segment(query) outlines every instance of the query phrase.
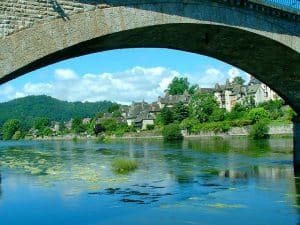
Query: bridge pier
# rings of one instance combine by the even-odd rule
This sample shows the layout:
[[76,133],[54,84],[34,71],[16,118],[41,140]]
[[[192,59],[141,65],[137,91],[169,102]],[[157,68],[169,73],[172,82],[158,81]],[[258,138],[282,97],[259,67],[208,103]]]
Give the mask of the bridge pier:
[[296,176],[300,176],[300,116],[298,115],[293,118],[293,154],[293,156],[294,172]]

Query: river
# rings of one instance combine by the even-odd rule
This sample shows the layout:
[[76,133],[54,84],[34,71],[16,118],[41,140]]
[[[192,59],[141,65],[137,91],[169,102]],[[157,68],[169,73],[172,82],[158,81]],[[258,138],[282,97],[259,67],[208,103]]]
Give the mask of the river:
[[[0,142],[0,225],[7,225],[86,225],[149,224],[172,224],[231,225],[240,224],[252,225],[300,224],[300,179],[294,178],[292,164],[292,138],[274,138],[262,141],[255,141],[244,138],[204,138],[180,142],[166,143],[161,140],[139,140],[113,141],[109,143],[99,143],[92,141],[16,141]],[[139,168],[127,174],[116,174],[112,169],[112,161],[119,157],[136,159]]]

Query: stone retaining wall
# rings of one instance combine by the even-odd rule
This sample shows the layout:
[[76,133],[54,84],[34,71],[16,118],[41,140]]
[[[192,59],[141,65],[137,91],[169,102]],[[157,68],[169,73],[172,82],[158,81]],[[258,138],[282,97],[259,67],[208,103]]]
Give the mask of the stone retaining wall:
[[[252,126],[246,126],[244,127],[234,127],[229,130],[229,131],[224,133],[222,132],[217,133],[213,132],[201,132],[197,134],[193,134],[189,135],[185,132],[183,132],[183,135],[186,137],[197,137],[201,136],[205,137],[220,136],[247,136],[251,127]],[[293,133],[293,125],[291,124],[287,125],[273,125],[269,126],[269,130],[268,134],[271,135],[292,135]]]

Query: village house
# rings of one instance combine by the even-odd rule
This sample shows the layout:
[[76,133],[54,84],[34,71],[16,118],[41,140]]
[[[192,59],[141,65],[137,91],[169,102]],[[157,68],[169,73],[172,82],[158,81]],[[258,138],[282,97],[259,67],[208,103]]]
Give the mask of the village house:
[[249,84],[245,85],[236,84],[227,80],[224,85],[216,84],[215,87],[214,95],[220,107],[226,109],[226,111],[231,111],[237,102],[243,104],[248,101],[252,98],[256,106],[257,105],[265,101],[274,100],[280,97],[276,93],[267,86],[255,78],[251,77]]
[[146,129],[148,123],[149,124],[154,124],[154,117],[150,115],[151,109],[151,105],[146,102],[142,101],[143,102],[133,102],[130,106],[126,107],[122,107],[122,115],[125,119],[128,126],[133,126],[139,129]]
[[184,104],[188,104],[190,100],[190,94],[186,91],[181,95],[169,95],[168,93],[164,96],[166,97],[160,97],[159,95],[157,103],[158,104],[160,109],[164,108],[165,107],[173,107],[176,103],[183,102]]

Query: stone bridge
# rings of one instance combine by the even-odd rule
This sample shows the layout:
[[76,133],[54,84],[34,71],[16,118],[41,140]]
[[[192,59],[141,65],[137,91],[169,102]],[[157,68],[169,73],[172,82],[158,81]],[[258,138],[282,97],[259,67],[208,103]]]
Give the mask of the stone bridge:
[[240,68],[254,76],[271,87],[300,114],[300,13],[297,9],[291,10],[266,4],[259,0],[128,0],[124,1],[116,0],[0,0],[0,84],[39,68],[66,59],[91,53],[114,49],[140,47],[156,47],[176,49],[210,56]]
[[99,51],[122,48],[143,47],[157,47],[177,49],[202,54],[213,57],[243,69],[268,85],[281,95],[296,111],[300,113],[300,13],[280,9],[257,3],[262,1],[232,0],[129,0],[125,1],[113,0],[0,0],[0,84],[33,70],[61,60]]

